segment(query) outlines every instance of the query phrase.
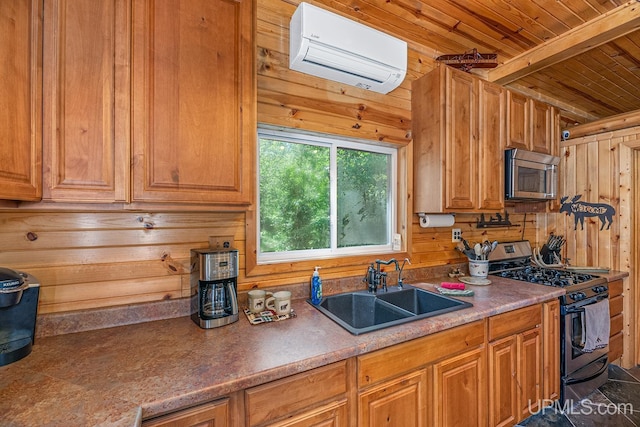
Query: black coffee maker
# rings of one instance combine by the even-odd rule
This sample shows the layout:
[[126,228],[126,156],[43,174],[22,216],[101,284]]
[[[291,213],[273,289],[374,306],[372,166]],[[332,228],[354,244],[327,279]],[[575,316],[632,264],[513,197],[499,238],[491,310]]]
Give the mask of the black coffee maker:
[[39,284],[34,276],[7,268],[0,268],[0,366],[7,365],[23,358],[31,353],[34,340],[37,309],[39,294]]
[[234,249],[217,250],[213,249],[191,249],[191,274],[190,278],[191,296],[191,319],[202,328],[214,328],[235,322],[239,319],[237,297],[238,255],[238,251]]

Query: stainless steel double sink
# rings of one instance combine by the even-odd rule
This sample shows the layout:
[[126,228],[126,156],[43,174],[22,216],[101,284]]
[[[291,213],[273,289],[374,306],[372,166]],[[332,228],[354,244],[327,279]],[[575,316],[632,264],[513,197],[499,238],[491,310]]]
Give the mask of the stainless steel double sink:
[[435,293],[405,284],[403,288],[389,287],[386,292],[380,291],[376,294],[365,291],[357,291],[333,295],[325,297],[319,305],[313,306],[348,331],[355,335],[373,331],[466,308],[473,307],[471,303]]

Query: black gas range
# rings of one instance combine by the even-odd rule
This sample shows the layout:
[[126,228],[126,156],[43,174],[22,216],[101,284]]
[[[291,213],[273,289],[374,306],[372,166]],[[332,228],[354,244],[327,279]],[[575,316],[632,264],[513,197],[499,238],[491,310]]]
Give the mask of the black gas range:
[[595,275],[556,268],[543,267],[533,264],[531,246],[527,240],[507,243],[499,243],[495,250],[489,255],[489,274],[520,281],[563,288],[567,293],[560,298],[560,302],[563,306],[588,300],[595,297],[608,296],[608,289],[607,280]]
[[608,283],[606,279],[595,275],[566,270],[566,269],[537,265],[532,262],[532,251],[529,241],[517,241],[519,242],[500,243],[489,257],[489,274],[514,280],[540,285],[559,287],[566,290],[566,294],[560,297],[561,381],[561,401],[578,401],[606,382],[608,361],[608,345],[590,349],[585,348],[587,332],[586,323],[586,307],[598,304],[607,304],[606,314],[602,320],[608,323]]

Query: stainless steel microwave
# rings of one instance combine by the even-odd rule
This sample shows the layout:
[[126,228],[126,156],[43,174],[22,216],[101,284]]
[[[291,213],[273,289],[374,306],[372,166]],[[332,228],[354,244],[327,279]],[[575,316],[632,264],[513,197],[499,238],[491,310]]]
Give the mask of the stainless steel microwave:
[[505,151],[505,196],[507,200],[548,200],[557,198],[558,174],[558,165],[561,159],[555,156],[518,149],[509,149]]

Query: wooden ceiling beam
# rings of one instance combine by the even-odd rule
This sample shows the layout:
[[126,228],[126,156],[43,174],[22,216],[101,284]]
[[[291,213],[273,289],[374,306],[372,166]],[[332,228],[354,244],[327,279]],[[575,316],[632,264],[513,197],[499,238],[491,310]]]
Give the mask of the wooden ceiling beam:
[[505,85],[547,67],[587,51],[637,30],[640,26],[640,0],[632,0],[602,15],[509,60],[497,67],[486,72],[487,80]]

